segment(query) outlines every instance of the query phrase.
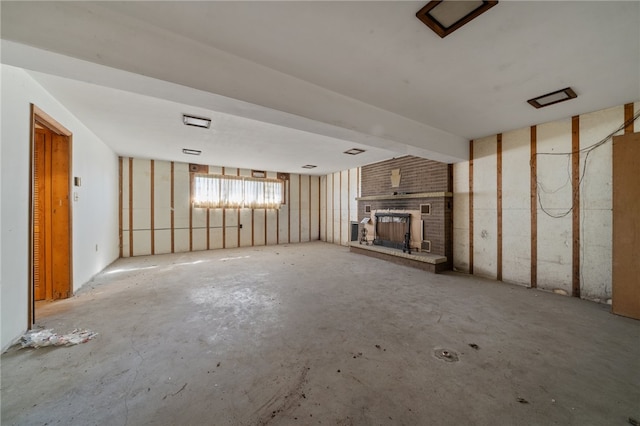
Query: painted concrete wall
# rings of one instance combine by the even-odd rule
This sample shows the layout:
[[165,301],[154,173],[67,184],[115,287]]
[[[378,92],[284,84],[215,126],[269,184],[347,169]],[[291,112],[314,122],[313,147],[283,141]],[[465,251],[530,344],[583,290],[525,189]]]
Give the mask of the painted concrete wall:
[[[303,242],[319,239],[320,205],[319,195],[320,177],[307,175],[291,174],[285,185],[286,204],[277,209],[210,209],[192,208],[190,201],[190,175],[188,163],[172,162],[133,158],[122,158],[122,257],[214,249],[259,246]],[[251,170],[209,165],[209,174],[251,177]],[[267,178],[277,178],[277,172],[267,172]],[[173,181],[173,206],[171,200]]]
[[357,205],[357,198],[360,192],[360,168],[353,168],[328,175],[320,177],[320,240],[339,245],[348,246],[350,238],[350,227],[351,222],[357,222],[358,218]]
[[469,162],[460,162],[453,165],[453,207],[454,211],[453,220],[453,258],[454,262],[453,267],[455,271],[465,272],[469,272],[470,253],[469,248]]
[[496,163],[496,137],[492,136],[475,141],[473,145],[474,164],[473,171],[474,193],[474,208],[473,212],[474,230],[474,243],[473,247],[474,267],[474,274],[496,279],[497,216],[496,211],[496,190],[497,186]]
[[526,189],[530,187],[530,176],[528,172],[530,159],[530,128],[507,132],[502,135],[502,195],[503,199],[502,208],[503,252],[502,277],[504,281],[526,285],[529,283],[531,274],[530,260],[531,256],[530,244],[531,230],[529,226],[522,226],[530,223],[530,194]]
[[118,257],[118,163],[116,155],[97,137],[51,96],[22,69],[1,65],[2,74],[1,179],[1,263],[1,328],[0,347],[4,350],[12,341],[26,330],[28,325],[29,215],[30,104],[33,103],[73,133],[72,158],[72,176],[82,177],[82,186],[73,188],[79,199],[72,203],[73,249],[73,291],[77,290],[93,276]]
[[[581,296],[587,298],[598,298],[603,295],[611,296],[612,256],[612,178],[613,174],[612,165],[612,144],[608,143],[591,152],[588,157],[581,155],[581,171],[586,165],[587,170],[582,181],[580,197],[581,223],[581,248],[580,253],[581,275]],[[611,123],[618,121],[624,116],[624,108],[622,106],[580,116],[580,148],[583,149],[602,139],[612,132]]]
[[[454,165],[454,269],[469,272],[472,253],[474,274],[496,278],[501,271],[503,281],[530,286],[533,266],[537,272],[537,288],[572,294],[573,271],[572,182],[571,152],[572,148],[572,118],[535,125],[536,143],[537,178],[536,221],[531,221],[531,127],[502,133],[502,267],[499,272],[497,261],[498,234],[497,135],[473,141],[473,199],[469,198],[469,161]],[[579,226],[580,230],[579,263],[580,296],[584,298],[606,302],[611,296],[612,242],[612,145],[610,140],[586,156],[585,151],[580,154],[580,203]],[[579,147],[583,150],[598,142],[621,126],[625,119],[624,107],[620,106],[578,116]],[[531,239],[534,229],[537,233],[537,261],[532,264]],[[471,217],[473,218],[473,254],[469,249]],[[633,113],[640,111],[640,103],[634,103]],[[640,132],[640,122],[636,121],[633,128]],[[473,201],[473,212],[470,217],[469,202]]]

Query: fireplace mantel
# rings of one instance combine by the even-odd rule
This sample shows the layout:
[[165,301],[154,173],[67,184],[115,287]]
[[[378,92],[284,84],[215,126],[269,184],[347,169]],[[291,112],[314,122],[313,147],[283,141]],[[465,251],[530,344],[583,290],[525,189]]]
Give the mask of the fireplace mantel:
[[413,199],[424,198],[447,197],[453,197],[453,192],[425,192],[423,193],[397,194],[398,195],[382,195],[370,196],[356,197],[356,200],[361,201],[391,200],[400,199]]

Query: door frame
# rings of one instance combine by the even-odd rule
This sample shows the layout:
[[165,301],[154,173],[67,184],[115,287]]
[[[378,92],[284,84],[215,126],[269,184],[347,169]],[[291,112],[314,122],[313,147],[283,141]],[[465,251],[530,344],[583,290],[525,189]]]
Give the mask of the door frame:
[[29,173],[29,243],[28,266],[28,306],[27,329],[30,330],[35,323],[35,306],[33,269],[34,265],[33,253],[34,247],[34,165],[35,137],[36,123],[48,129],[52,132],[66,138],[68,144],[69,166],[69,178],[68,187],[70,200],[69,201],[69,236],[69,294],[73,294],[73,204],[72,195],[73,191],[72,182],[72,157],[73,147],[72,132],[62,125],[56,120],[34,104],[30,103],[30,150]]

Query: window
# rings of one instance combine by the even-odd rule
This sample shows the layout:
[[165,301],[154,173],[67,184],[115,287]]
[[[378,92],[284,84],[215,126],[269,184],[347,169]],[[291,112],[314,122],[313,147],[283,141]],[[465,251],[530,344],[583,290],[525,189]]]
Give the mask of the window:
[[283,202],[283,181],[271,179],[259,179],[244,177],[220,176],[204,174],[195,174],[194,181],[192,199],[195,208],[257,208],[278,209]]

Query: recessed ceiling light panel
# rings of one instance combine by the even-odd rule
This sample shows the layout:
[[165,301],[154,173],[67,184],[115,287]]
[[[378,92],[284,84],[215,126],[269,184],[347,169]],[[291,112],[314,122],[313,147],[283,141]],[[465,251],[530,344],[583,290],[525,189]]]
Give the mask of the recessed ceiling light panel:
[[317,167],[316,165],[312,165],[308,164],[301,167],[307,169],[312,169]]
[[555,104],[561,102],[576,98],[577,94],[569,87],[564,89],[553,92],[528,100],[527,102],[536,108],[540,108]]
[[366,151],[365,150],[357,148],[353,148],[353,149],[348,150],[343,153],[347,154],[352,155],[357,155],[362,153]]
[[433,0],[426,4],[421,10],[416,13],[416,17],[435,32],[442,38],[443,38],[461,27],[496,5],[499,1],[467,0]]
[[201,154],[201,150],[189,149],[185,148],[181,150],[184,154],[193,155],[199,155]]
[[211,121],[212,120],[207,118],[199,117],[183,114],[183,124],[191,126],[199,127],[204,128],[210,128]]

